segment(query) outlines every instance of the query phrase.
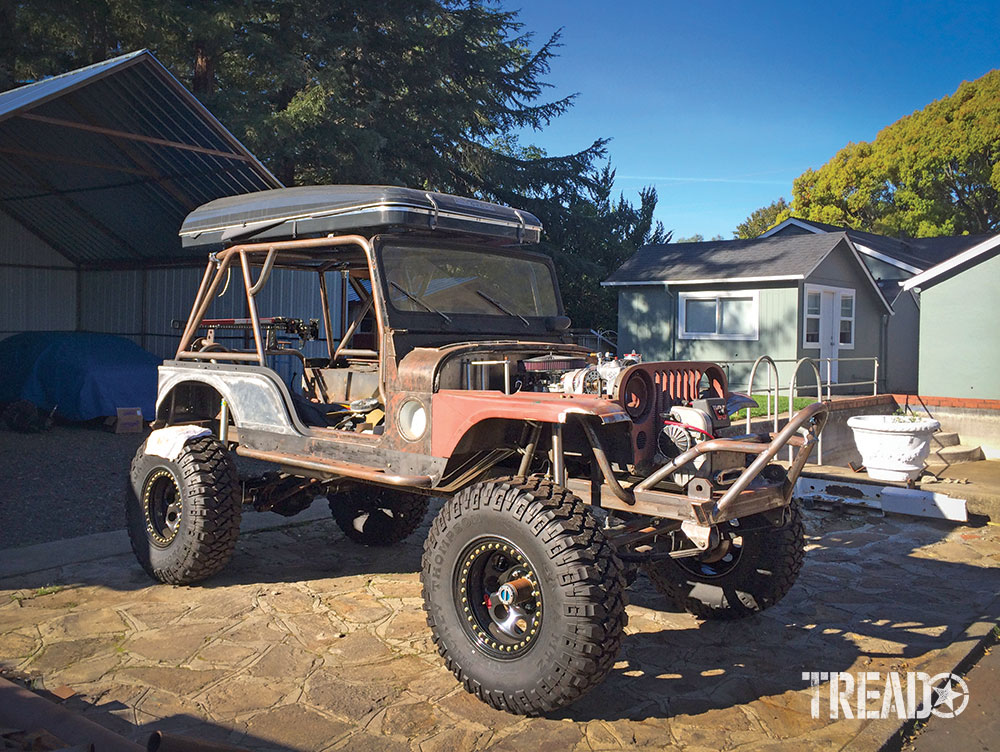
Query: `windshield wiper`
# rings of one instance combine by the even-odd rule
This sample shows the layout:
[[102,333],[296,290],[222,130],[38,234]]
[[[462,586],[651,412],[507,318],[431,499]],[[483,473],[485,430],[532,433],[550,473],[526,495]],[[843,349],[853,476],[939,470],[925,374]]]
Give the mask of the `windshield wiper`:
[[519,318],[527,328],[530,325],[529,321],[521,315],[512,311],[483,291],[477,289],[476,293],[489,302],[504,313],[510,316]]
[[449,323],[451,323],[451,319],[444,313],[432,307],[413,294],[409,292],[393,281],[390,281],[389,284],[408,298],[419,305],[427,311],[436,314],[440,316]]

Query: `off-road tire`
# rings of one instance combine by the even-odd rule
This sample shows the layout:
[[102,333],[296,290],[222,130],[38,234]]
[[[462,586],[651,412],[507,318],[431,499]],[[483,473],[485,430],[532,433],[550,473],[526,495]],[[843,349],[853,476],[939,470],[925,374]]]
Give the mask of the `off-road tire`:
[[[128,529],[132,550],[145,571],[156,579],[169,584],[184,585],[203,580],[219,572],[230,559],[239,533],[242,499],[236,467],[227,451],[215,437],[203,436],[186,443],[175,461],[145,453],[141,446],[132,463],[125,503]],[[155,523],[147,512],[153,490],[171,482],[179,493],[179,520],[173,533],[165,537],[158,536],[154,530]]]
[[801,510],[793,499],[785,526],[755,529],[742,535],[742,548],[739,558],[732,567],[720,574],[700,575],[693,571],[697,566],[697,558],[687,560],[663,559],[647,563],[644,568],[656,588],[679,610],[684,610],[704,620],[724,620],[748,617],[774,605],[786,595],[794,584],[804,561],[804,533]]
[[[536,715],[565,707],[599,684],[611,670],[619,651],[626,623],[626,587],[623,566],[586,505],[572,493],[541,477],[496,479],[468,487],[447,502],[434,520],[424,547],[421,576],[425,610],[438,652],[466,690],[495,708],[517,714]],[[458,592],[470,550],[474,556],[481,541],[505,541],[523,552],[533,571],[539,600],[537,634],[526,648],[514,647],[511,655],[493,656],[475,641],[474,631]]]
[[379,547],[391,546],[401,542],[415,531],[426,515],[429,502],[428,497],[393,489],[375,486],[355,485],[329,497],[329,506],[335,522],[349,539],[361,545]]

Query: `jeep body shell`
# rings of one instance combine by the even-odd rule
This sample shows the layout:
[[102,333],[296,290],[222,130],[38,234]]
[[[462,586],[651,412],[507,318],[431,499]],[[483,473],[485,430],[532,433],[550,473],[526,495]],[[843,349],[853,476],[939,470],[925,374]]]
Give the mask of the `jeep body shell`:
[[[185,245],[213,251],[174,360],[161,366],[157,413],[162,425],[177,419],[173,408],[181,391],[200,384],[221,398],[227,409],[218,424],[239,455],[275,462],[289,470],[323,480],[342,478],[451,493],[516,453],[536,448],[539,427],[550,435],[555,473],[563,484],[605,506],[704,523],[788,505],[790,484],[757,480],[761,469],[789,443],[809,450],[825,419],[826,406],[818,405],[803,411],[778,435],[703,442],[685,462],[705,452],[745,452],[758,458],[728,491],[694,498],[653,488],[671,472],[663,468],[625,488],[611,467],[651,468],[660,417],[673,401],[697,399],[706,392],[722,400],[729,395],[725,374],[716,364],[695,362],[644,363],[622,370],[610,395],[539,392],[514,393],[462,381],[460,364],[514,360],[544,355],[585,358],[589,352],[571,342],[551,259],[513,247],[539,239],[540,223],[532,214],[475,200],[410,189],[381,186],[315,186],[269,191],[213,201],[191,213],[180,230]],[[384,410],[384,431],[359,433],[306,424],[294,407],[292,393],[270,368],[254,299],[275,266],[319,272],[329,352],[328,368],[377,368],[378,397]],[[446,252],[498,255],[548,271],[555,302],[548,315],[472,315],[393,305],[383,266],[383,253],[428,253],[428,247]],[[198,351],[191,347],[215,291],[231,270],[242,271],[255,347],[254,351]],[[341,331],[342,343],[334,348],[325,278],[330,269],[342,270],[345,296],[348,282],[363,300],[367,292],[352,275],[364,271],[370,281],[369,305],[376,324],[374,349],[342,349],[351,332]],[[427,428],[418,436],[409,438],[398,428],[403,405],[416,402],[427,414]],[[567,477],[562,456],[565,449],[593,460],[590,480]],[[789,476],[797,476],[809,452],[800,450]],[[797,435],[805,423],[819,423],[807,438]],[[564,435],[562,427],[572,423],[576,428]]]

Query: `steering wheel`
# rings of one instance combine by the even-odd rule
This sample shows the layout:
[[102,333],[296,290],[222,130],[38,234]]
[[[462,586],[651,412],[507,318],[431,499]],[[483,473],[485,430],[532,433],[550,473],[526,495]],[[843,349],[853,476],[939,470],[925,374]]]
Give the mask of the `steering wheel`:
[[[218,342],[209,342],[203,337],[192,343],[192,350],[196,352],[209,352],[228,353],[233,351]],[[218,361],[214,358],[207,361],[216,365]]]

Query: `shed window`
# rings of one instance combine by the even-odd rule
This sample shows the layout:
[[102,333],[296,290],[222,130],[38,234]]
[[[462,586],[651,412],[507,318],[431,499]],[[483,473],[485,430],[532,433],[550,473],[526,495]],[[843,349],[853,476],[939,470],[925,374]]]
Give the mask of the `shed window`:
[[806,331],[805,335],[806,343],[813,344],[818,344],[820,335],[820,320],[818,316],[812,317],[810,316],[806,318]]
[[758,291],[727,291],[725,292],[701,292],[681,293],[679,297],[679,309],[680,339],[690,339],[757,340],[759,328],[758,309]]
[[805,340],[805,345],[818,345],[820,336],[821,293],[817,291],[806,292]]
[[841,297],[839,340],[840,346],[853,346],[854,342],[854,295],[842,294]]

